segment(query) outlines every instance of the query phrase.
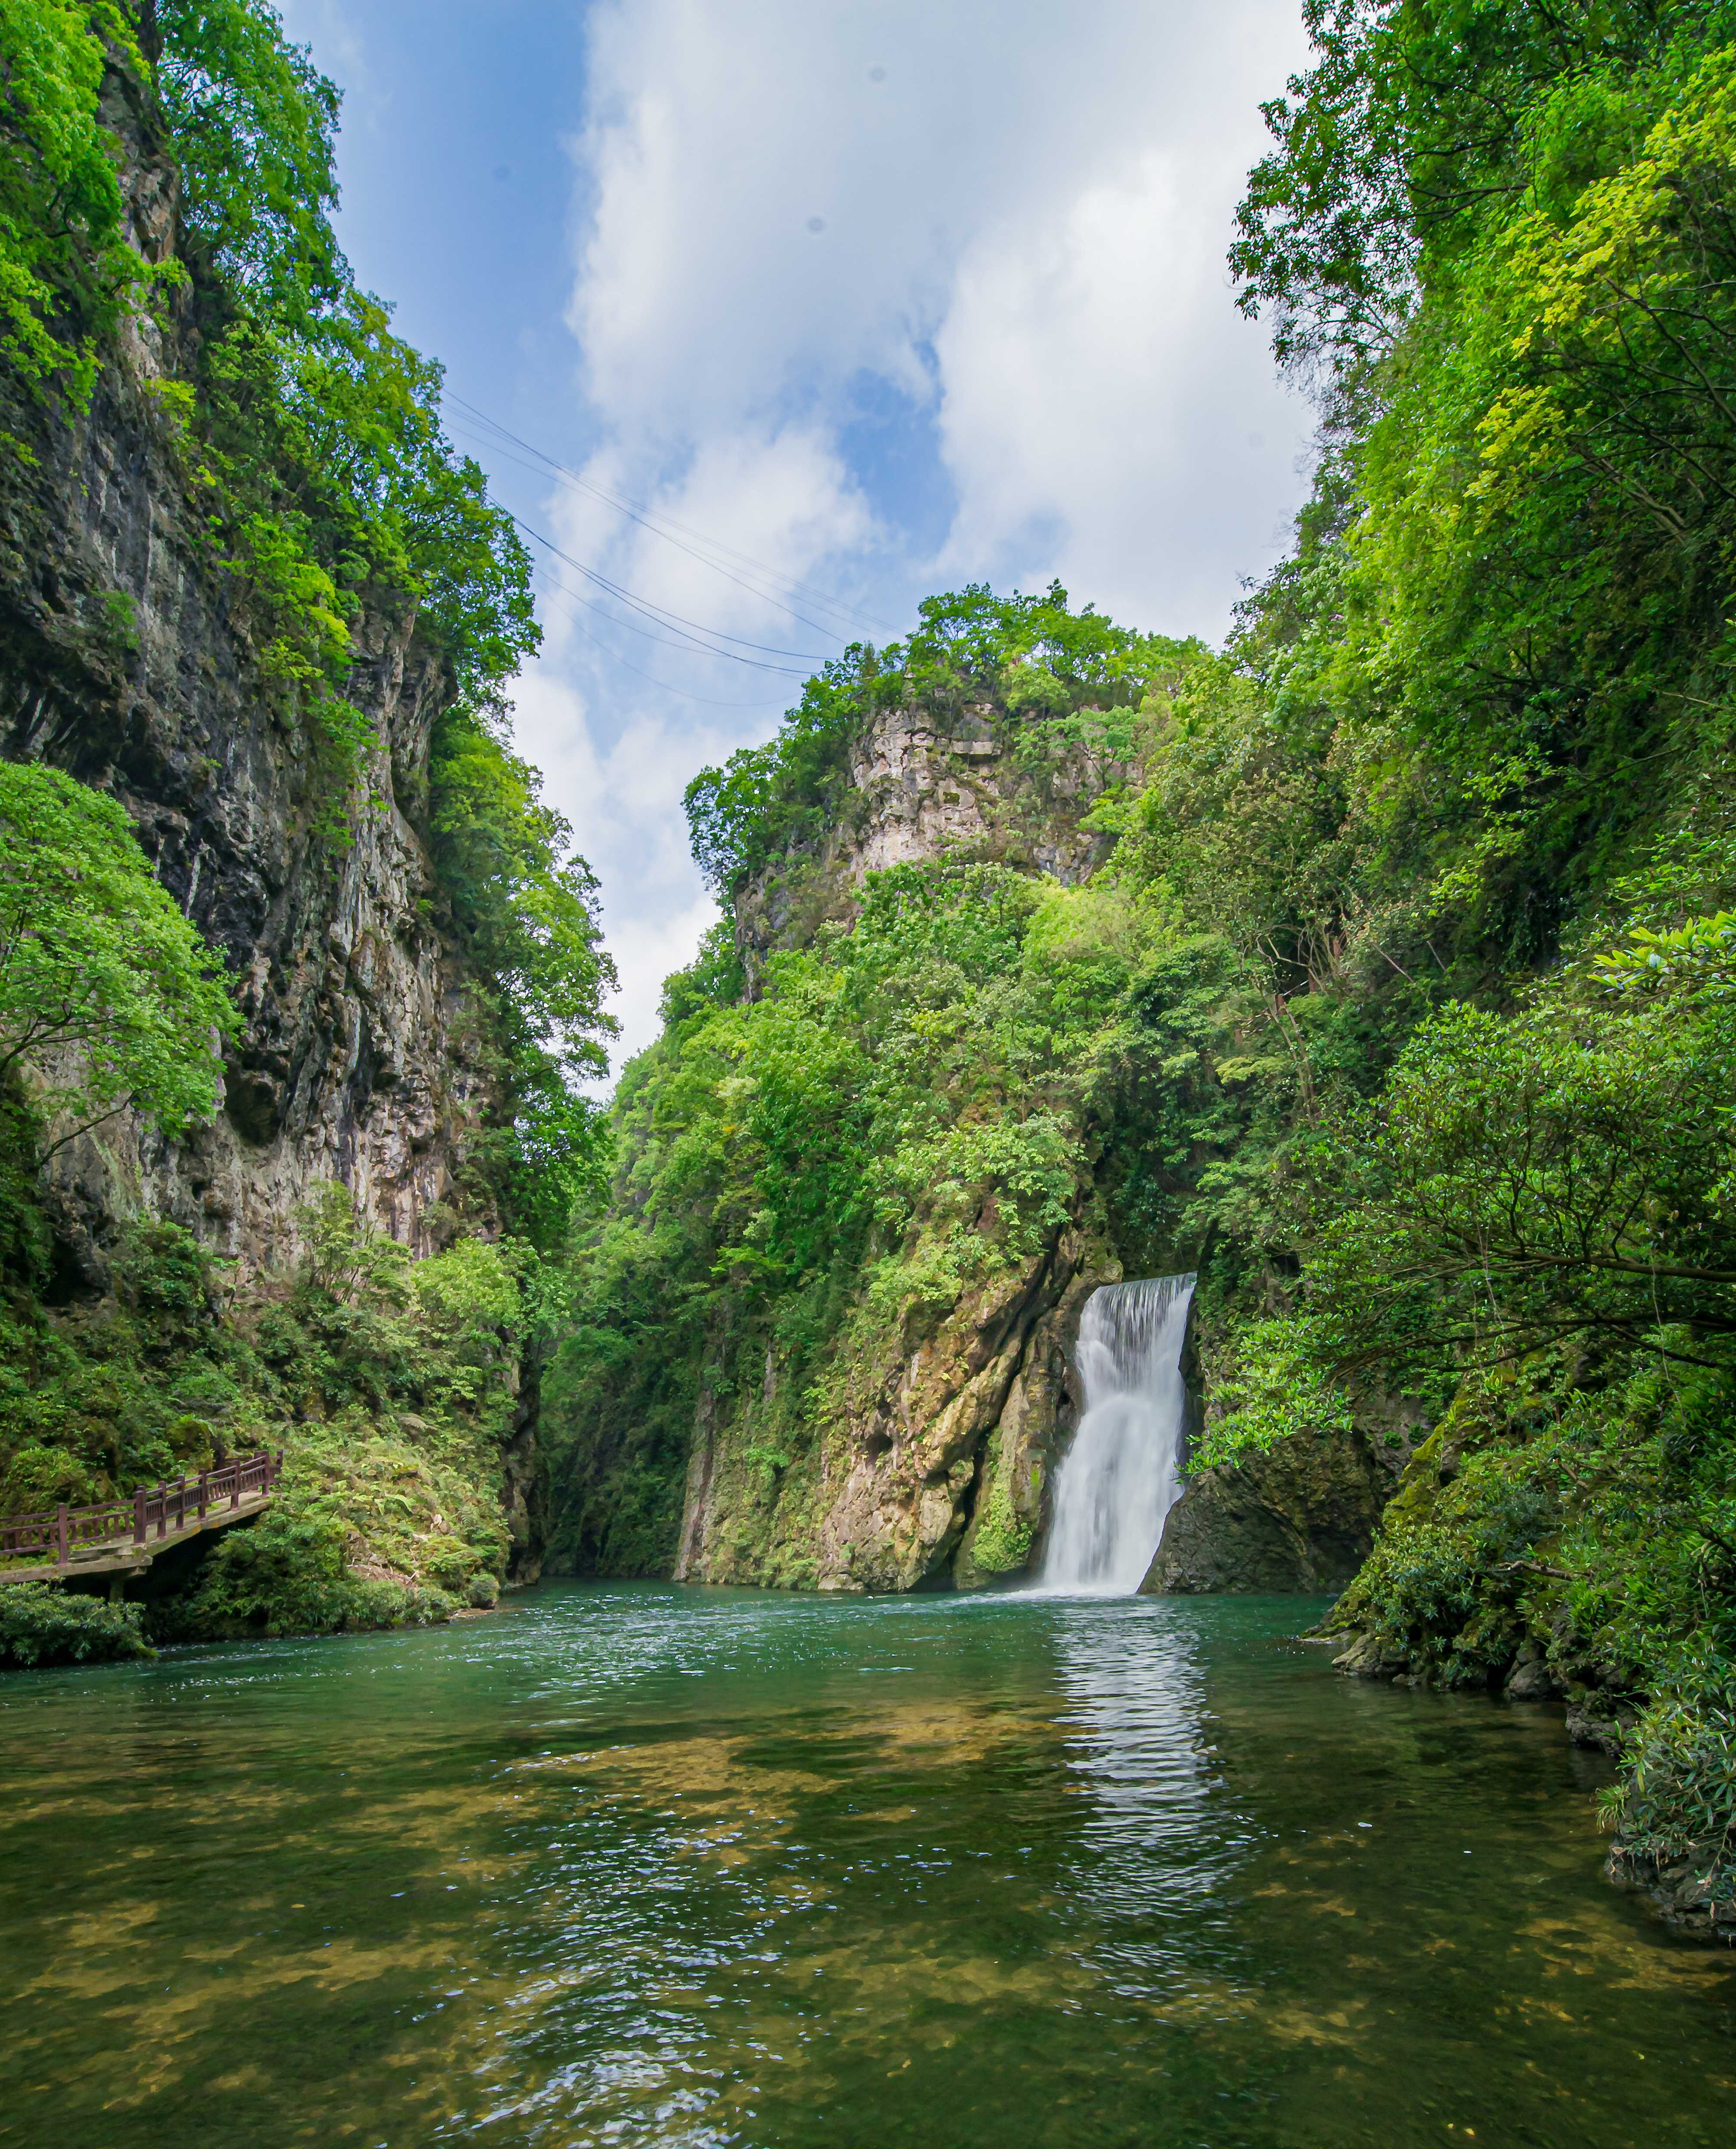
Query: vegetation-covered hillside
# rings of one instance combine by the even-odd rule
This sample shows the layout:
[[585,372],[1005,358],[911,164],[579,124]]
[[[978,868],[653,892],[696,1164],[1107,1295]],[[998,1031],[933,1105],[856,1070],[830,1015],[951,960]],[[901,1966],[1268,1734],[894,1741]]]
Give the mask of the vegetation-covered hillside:
[[[1729,762],[1736,451],[1736,10],[1726,6],[1309,0],[1316,64],[1268,113],[1276,147],[1252,176],[1232,257],[1244,298],[1320,402],[1319,471],[1291,557],[1251,599],[1222,653],[1146,642],[1051,601],[945,600],[904,649],[857,652],[815,685],[773,745],[702,778],[691,795],[696,852],[740,923],[779,881],[823,871],[861,806],[848,780],[851,745],[888,705],[942,725],[975,708],[1030,786],[1071,755],[1126,773],[1066,802],[1116,841],[1088,885],[1064,887],[982,843],[883,874],[745,989],[727,925],[667,990],[665,1034],[621,1085],[613,1208],[578,1250],[571,1331],[549,1382],[570,1549],[607,1570],[670,1560],[695,1423],[737,1425],[736,1571],[800,1583],[859,1384],[1071,1231],[1135,1272],[1197,1266],[1212,1462],[1401,1421],[1423,1435],[1368,1565],[1336,1613],[1370,1669],[1483,1686],[1524,1671],[1628,1763],[1612,1807],[1630,1864],[1728,1897],[1736,1884],[1736,804]],[[975,1499],[995,1507],[990,1569],[1021,1566],[1032,1519],[988,1458]]]
[[[357,287],[332,232],[336,94],[260,0],[149,0],[141,7],[0,0],[0,561],[8,679],[62,715],[15,733],[28,759],[0,769],[0,1512],[103,1497],[262,1442],[290,1448],[289,1492],[264,1522],[224,1541],[194,1602],[154,1613],[159,1629],[335,1625],[489,1596],[506,1568],[522,1342],[536,1320],[539,1248],[559,1246],[571,1201],[595,1176],[596,1126],[575,1079],[601,1066],[599,994],[611,975],[596,936],[590,876],[510,742],[501,691],[538,641],[523,545],[440,423],[440,370],[393,335],[386,306]],[[260,1023],[288,985],[231,922],[214,850],[168,870],[161,847],[232,772],[177,742],[182,704],[223,690],[257,727],[240,765],[281,764],[295,830],[256,829],[295,862],[294,899],[316,917],[364,833],[396,813],[430,876],[406,967],[441,968],[464,1081],[430,1102],[457,1160],[439,1211],[417,1217],[420,1263],[321,1173],[286,1239],[296,1259],[240,1275],[129,1165],[117,1130],[137,1123],[172,1179],[174,1141],[224,1110],[258,1150],[264,1095],[285,1092],[299,1063],[237,1058],[240,1014]],[[143,510],[157,556],[185,547],[186,580],[169,616],[144,619],[125,541],[138,488],[158,486]],[[77,527],[88,511],[115,551],[115,587],[68,590],[30,533]],[[92,1157],[94,1252],[78,1267],[46,1172],[69,1154]],[[157,814],[148,859],[117,803],[33,757],[45,751],[73,768],[118,768]],[[363,938],[361,984],[340,962],[304,1056],[348,1021],[381,967]],[[404,736],[380,736],[370,713],[393,649],[420,696]],[[205,862],[231,974],[164,891],[189,905]],[[125,478],[97,511],[79,472],[90,455]],[[403,1070],[374,1068],[362,1049],[359,1080],[382,1090]]]

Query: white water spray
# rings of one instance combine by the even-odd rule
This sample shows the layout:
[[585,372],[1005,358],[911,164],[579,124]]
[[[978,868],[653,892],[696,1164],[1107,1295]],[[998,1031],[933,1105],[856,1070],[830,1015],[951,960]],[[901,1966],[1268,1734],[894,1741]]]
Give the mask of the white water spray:
[[1136,1592],[1158,1548],[1166,1514],[1179,1497],[1185,1397],[1180,1362],[1195,1276],[1185,1275],[1102,1286],[1092,1295],[1083,1316],[1077,1352],[1086,1404],[1074,1438],[1060,1465],[1039,1587],[1069,1594],[1126,1595]]

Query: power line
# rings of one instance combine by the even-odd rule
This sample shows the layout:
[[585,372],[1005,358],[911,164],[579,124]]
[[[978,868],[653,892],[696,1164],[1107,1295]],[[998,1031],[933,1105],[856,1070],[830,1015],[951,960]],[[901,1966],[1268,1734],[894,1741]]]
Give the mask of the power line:
[[[677,687],[645,672],[611,650],[575,616],[571,624],[611,661],[665,692],[705,706],[724,708],[761,710],[779,707],[777,701],[744,702],[697,695],[688,689]],[[553,586],[561,595],[571,598],[576,595],[557,583]]]
[[845,621],[860,619],[893,632],[890,627],[857,607],[843,604],[696,530],[626,495],[617,493],[575,471],[455,396],[452,400],[473,413],[489,431],[518,446],[572,487],[598,498],[729,581],[820,632],[835,636],[838,631],[807,618],[769,591],[744,581],[714,560],[670,533],[680,530],[710,551],[734,559],[767,581],[783,586],[818,608],[832,611]]
[[[754,642],[745,637],[737,637],[728,634],[726,631],[712,629],[693,623],[695,627],[695,631],[703,635],[713,636],[719,639],[737,642],[745,647],[764,650],[767,653],[793,657],[808,664],[815,665],[823,663],[826,660],[823,655],[815,655],[809,652],[791,652]],[[481,443],[496,455],[506,460],[516,464],[518,467],[534,471],[537,466],[518,456],[506,453],[494,442]],[[540,543],[548,544],[549,541],[542,539],[521,521],[515,514],[511,517]],[[831,630],[821,627],[817,630],[831,639],[836,639]],[[662,607],[652,606],[652,610],[662,610]],[[505,510],[507,514],[511,515],[511,510]],[[586,569],[586,572],[595,572],[591,570]],[[671,614],[672,618],[681,616]],[[460,434],[464,429],[460,428]]]
[[596,497],[743,589],[772,603],[816,632],[832,635],[838,632],[806,617],[767,590],[756,587],[670,533],[679,531],[709,551],[732,559],[762,578],[847,621],[858,620],[889,633],[897,632],[891,624],[787,576],[747,554],[625,494],[612,490],[573,471],[461,397],[449,395],[447,400],[467,412],[495,435],[517,446],[571,486]]
[[[700,653],[782,676],[801,678],[809,676],[808,670],[764,662],[760,658],[741,656],[733,651],[720,648],[702,637],[714,632],[666,608],[652,605],[567,552],[509,510],[510,517],[525,535],[627,606],[657,624],[672,627]],[[807,667],[822,661],[801,652],[769,652],[798,657]]]
[[[615,620],[600,606],[545,572],[545,595],[556,594],[569,601],[562,608],[579,632],[611,661],[668,693],[707,706],[723,708],[761,710],[781,706],[778,701],[742,702],[698,695],[688,689],[679,687],[644,672],[613,650],[570,610],[571,604],[581,604],[615,625],[639,633],[645,631],[631,627],[630,622]],[[660,646],[679,647],[677,644],[665,642]]]
[[468,438],[496,457],[513,462],[526,470],[552,471],[570,489],[588,492],[640,522],[694,560],[723,576],[725,579],[830,640],[839,639],[839,629],[808,618],[782,601],[774,593],[762,589],[729,571],[690,546],[681,543],[611,498],[605,491],[573,476],[532,448],[526,450],[537,460],[530,462],[502,449],[499,441],[458,426],[455,428],[460,438]]

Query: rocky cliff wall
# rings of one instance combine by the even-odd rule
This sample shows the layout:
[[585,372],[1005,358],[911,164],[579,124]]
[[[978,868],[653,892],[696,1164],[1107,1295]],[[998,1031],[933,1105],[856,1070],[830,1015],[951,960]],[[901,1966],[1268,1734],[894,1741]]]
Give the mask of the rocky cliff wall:
[[[346,839],[320,833],[330,807],[316,742],[264,686],[231,576],[204,526],[159,384],[187,370],[189,330],[171,300],[164,325],[130,331],[83,415],[70,416],[5,388],[4,424],[29,450],[8,458],[0,496],[0,753],[51,762],[123,803],[163,883],[221,954],[247,1027],[227,1069],[224,1114],[180,1144],[123,1117],[59,1152],[52,1184],[68,1258],[87,1285],[99,1286],[116,1220],[139,1210],[169,1215],[252,1271],[293,1251],[295,1208],[321,1180],[341,1180],[370,1217],[418,1251],[433,1243],[461,1170],[466,1130],[486,1100],[486,1079],[465,1053],[463,975],[417,816],[425,796],[429,741],[445,684],[405,612],[375,608],[359,622],[350,694],[380,742],[363,769],[366,796]],[[174,172],[150,150],[117,82],[108,115],[130,149],[124,169],[135,245],[153,262],[170,253],[175,233]]]
[[[854,1589],[984,1585],[1026,1569],[1047,1526],[1052,1472],[1079,1408],[1072,1352],[1084,1301],[1098,1283],[1120,1280],[1121,1267],[1095,1203],[1084,1190],[1074,1218],[1034,1258],[965,1295],[942,1321],[908,1308],[895,1333],[861,1330],[833,1372],[834,1407],[813,1447],[793,1457],[779,1447],[778,1366],[768,1356],[762,1392],[724,1410],[702,1378],[675,1573],[677,1578]],[[823,840],[782,858],[736,898],[737,944],[752,990],[768,952],[808,942],[826,922],[850,922],[868,873],[949,853],[1006,863],[1076,884],[1103,862],[1110,840],[1079,825],[1106,787],[1136,778],[1136,769],[1094,760],[1073,745],[1034,752],[1032,735],[1004,707],[985,701],[949,712],[909,698],[869,718],[850,751],[848,787]]]
[[1029,733],[999,705],[982,701],[950,714],[911,697],[874,713],[852,745],[844,799],[822,842],[777,860],[735,898],[736,940],[751,983],[757,979],[768,951],[806,942],[824,923],[853,918],[856,893],[868,872],[931,858],[947,852],[1009,863],[1074,884],[1088,878],[1107,856],[1112,839],[1079,825],[1089,808],[1110,784],[1136,779],[1135,766],[1100,762],[1071,746],[1033,753]]
[[766,1391],[724,1422],[702,1397],[690,1466],[676,1578],[718,1583],[766,1583],[847,1591],[980,1585],[1024,1569],[1048,1522],[1053,1467],[1076,1420],[1079,1401],[1073,1360],[1080,1312],[1091,1289],[1120,1275],[1111,1251],[1099,1241],[1067,1228],[1043,1255],[969,1294],[928,1332],[908,1324],[848,1367],[842,1407],[808,1452],[776,1468],[757,1433],[775,1404],[775,1363],[767,1358]]
[[[941,1321],[907,1307],[894,1334],[859,1317],[827,1378],[819,1410],[792,1411],[775,1350],[768,1349],[757,1392],[742,1395],[727,1333],[715,1337],[711,1371],[702,1375],[675,1573],[682,1580],[868,1589],[985,1586],[1026,1574],[1039,1563],[1050,1516],[1053,1478],[1083,1406],[1074,1356],[1080,1314],[1093,1288],[1122,1277],[1123,1256],[1084,1161],[1069,1221],[1039,1256],[965,1294]],[[947,712],[908,698],[867,721],[848,755],[848,778],[823,838],[780,858],[736,897],[737,941],[752,991],[771,951],[808,944],[828,924],[852,923],[866,874],[949,854],[1004,863],[1076,885],[1102,863],[1110,840],[1089,825],[1089,810],[1111,783],[1138,783],[1139,769],[1089,757],[1074,735],[1044,734],[992,702]],[[1341,1588],[1366,1553],[1391,1477],[1361,1439],[1197,1474],[1175,1512],[1145,1587],[1150,1591],[1315,1591]],[[1189,1369],[1197,1403],[1202,1385],[1190,1333]]]

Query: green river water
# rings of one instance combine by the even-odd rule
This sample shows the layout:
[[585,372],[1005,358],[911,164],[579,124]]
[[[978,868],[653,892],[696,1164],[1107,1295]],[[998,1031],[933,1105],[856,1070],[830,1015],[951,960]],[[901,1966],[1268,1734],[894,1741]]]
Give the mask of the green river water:
[[153,1666],[15,1675],[0,1682],[1,2141],[53,2149],[277,2149],[277,2145],[700,2145],[1316,2149],[1462,2143],[1648,2149],[1736,2140],[1736,1958],[1677,1940],[1602,1881],[1591,1764],[1546,1711],[1346,1683],[1291,1635],[1316,1608],[1288,1600],[820,1599],[640,1586],[543,1586],[489,1617],[426,1633],[177,1652]]

